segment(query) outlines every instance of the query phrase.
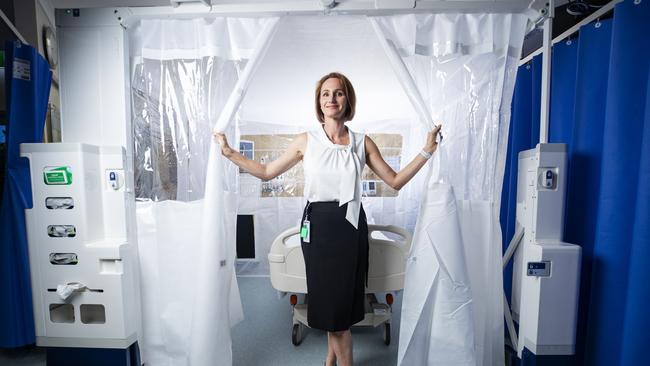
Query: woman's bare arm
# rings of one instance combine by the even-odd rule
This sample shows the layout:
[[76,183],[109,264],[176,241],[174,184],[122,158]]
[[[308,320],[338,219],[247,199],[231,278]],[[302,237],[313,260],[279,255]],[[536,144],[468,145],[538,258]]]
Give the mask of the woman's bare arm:
[[[417,172],[424,166],[428,159],[419,154],[415,156],[413,160],[406,166],[397,173],[386,163],[374,141],[366,136],[365,143],[366,157],[366,161],[371,170],[377,174],[382,180],[395,190],[399,190],[414,177]],[[427,141],[423,150],[432,155],[437,149],[436,135],[440,132],[441,125],[439,125],[427,134]]]
[[270,180],[285,172],[298,163],[303,157],[307,142],[307,133],[299,134],[290,144],[285,152],[277,159],[267,164],[262,164],[247,158],[243,155],[229,146],[224,134],[220,133],[213,133],[214,137],[221,147],[221,153],[239,167],[254,176],[264,181]]

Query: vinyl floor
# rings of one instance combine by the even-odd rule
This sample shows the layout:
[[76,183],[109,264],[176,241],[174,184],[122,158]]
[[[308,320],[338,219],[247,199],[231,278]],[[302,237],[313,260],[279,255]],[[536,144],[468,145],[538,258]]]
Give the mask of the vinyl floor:
[[[233,366],[312,366],[323,365],[327,349],[327,333],[318,330],[304,329],[302,343],[298,346],[294,346],[291,341],[292,315],[288,296],[282,297],[272,288],[269,277],[247,277],[243,275],[238,277],[244,312],[246,319],[233,328]],[[395,299],[391,336],[393,340],[389,346],[385,345],[382,337],[383,327],[352,327],[355,366],[391,366],[396,364],[401,297],[399,294]],[[0,366],[45,366],[45,350],[34,346],[28,346],[15,349],[0,349]],[[384,299],[382,293],[380,299]]]

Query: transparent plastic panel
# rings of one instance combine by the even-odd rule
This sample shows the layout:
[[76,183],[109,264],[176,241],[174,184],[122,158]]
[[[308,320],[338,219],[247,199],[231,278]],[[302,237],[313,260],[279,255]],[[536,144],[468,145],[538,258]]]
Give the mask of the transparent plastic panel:
[[481,55],[461,56],[455,59],[442,60],[433,57],[416,55],[405,59],[411,74],[419,76],[415,79],[435,122],[443,124],[444,138],[439,153],[441,161],[439,174],[441,180],[453,185],[456,198],[466,200],[491,200],[493,196],[495,176],[494,175],[501,120],[499,116],[501,93],[495,93],[503,83],[503,78],[501,64],[505,63],[504,59],[490,53]]
[[516,69],[516,60],[519,56],[527,19],[524,15],[502,14],[430,14],[426,15],[409,15],[373,18],[380,33],[401,57],[399,62],[393,62],[394,69],[399,69],[400,62],[406,67],[415,89],[407,91],[411,100],[416,104],[423,103],[425,108],[418,110],[429,114],[420,118],[443,124],[444,137],[439,150],[436,180],[452,184],[457,200],[472,200],[499,201],[510,113],[510,104]]
[[238,70],[245,62],[231,61],[212,56],[194,60],[154,60],[144,59],[141,63],[136,65],[132,82],[132,102],[135,154],[134,168],[136,195],[138,199],[191,201],[202,198],[204,194],[207,162],[214,124],[237,80]]

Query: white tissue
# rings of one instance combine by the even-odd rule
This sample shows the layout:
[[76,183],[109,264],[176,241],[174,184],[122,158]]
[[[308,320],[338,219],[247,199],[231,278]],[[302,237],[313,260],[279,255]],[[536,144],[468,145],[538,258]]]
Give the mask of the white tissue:
[[80,283],[71,283],[64,285],[58,285],[56,291],[62,300],[65,300],[72,295],[73,292],[76,291],[82,290],[86,288],[86,286]]

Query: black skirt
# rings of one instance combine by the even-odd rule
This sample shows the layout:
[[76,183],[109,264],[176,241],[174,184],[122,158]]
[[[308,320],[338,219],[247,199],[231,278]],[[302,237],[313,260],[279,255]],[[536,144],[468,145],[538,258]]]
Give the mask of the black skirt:
[[307,217],[310,223],[310,242],[304,242],[301,238],[301,244],[305,262],[308,294],[308,325],[313,328],[329,331],[342,331],[348,329],[354,324],[364,319],[365,312],[364,305],[365,287],[367,279],[369,246],[368,241],[368,229],[364,210],[361,207],[358,229],[345,219],[347,204],[340,207],[338,202],[315,202],[306,204],[301,223],[302,224]]

